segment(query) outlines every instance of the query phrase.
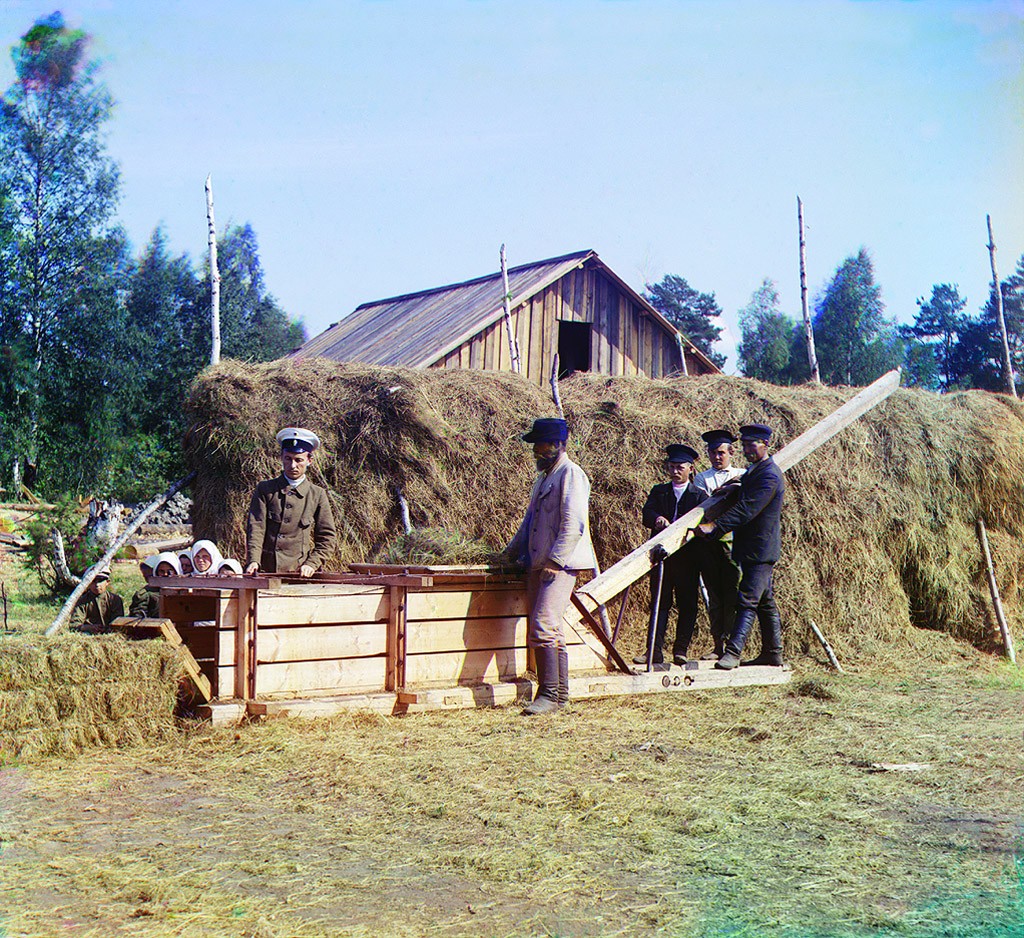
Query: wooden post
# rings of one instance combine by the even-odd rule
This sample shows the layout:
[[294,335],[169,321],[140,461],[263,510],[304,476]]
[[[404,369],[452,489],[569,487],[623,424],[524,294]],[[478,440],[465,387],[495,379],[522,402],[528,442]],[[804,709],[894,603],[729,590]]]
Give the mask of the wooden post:
[[810,369],[810,380],[814,383],[820,383],[820,374],[814,342],[813,328],[808,308],[806,278],[806,244],[805,240],[802,201],[798,195],[799,254],[801,305],[805,331],[807,352]]
[[211,366],[219,363],[221,351],[220,320],[220,278],[217,255],[217,246],[212,187],[212,177],[208,175],[205,186],[207,206],[208,234],[211,280],[211,327],[212,331]]
[[402,586],[391,586],[389,592],[388,619],[386,641],[386,657],[385,690],[396,693],[404,689],[406,681],[406,650],[407,588]]
[[979,517],[977,521],[977,531],[983,554],[994,612],[1001,632],[1007,656],[1012,663],[1016,664],[1015,652],[1011,633],[1008,627],[1003,610],[988,542],[986,529],[983,519]]
[[508,338],[511,368],[514,373],[521,373],[520,353],[517,339],[514,333],[511,316],[509,283],[508,282],[505,246],[503,242],[500,249],[500,261],[503,286],[503,299],[504,317]]
[[681,360],[681,372],[683,376],[688,376],[688,368],[685,355],[685,346],[682,334],[677,329],[675,332],[675,337]]
[[1017,395],[1005,321],[1000,282],[997,273],[995,259],[996,246],[994,242],[990,215],[986,215],[986,219],[989,239],[988,247],[993,281],[993,287],[996,305],[998,323],[1000,330],[1003,353],[1004,374],[1008,393],[1016,399]]
[[822,646],[832,667],[839,673],[845,673],[838,660],[831,646],[819,628],[813,620],[809,620],[810,626],[814,634]]
[[238,595],[235,650],[234,697],[243,700],[255,699],[256,694],[256,634],[257,630],[256,607],[256,589],[238,589]]
[[149,516],[166,502],[194,477],[194,471],[175,483],[166,491],[151,501],[124,530],[119,538],[113,542],[102,557],[90,568],[86,571],[81,580],[68,598],[53,622],[45,632],[46,637],[54,635],[65,625],[78,600],[84,593],[97,574],[110,563],[116,554],[127,542]]
[[559,418],[565,419],[558,385],[558,379],[559,357],[557,351],[553,359],[550,383],[553,400],[557,410]]

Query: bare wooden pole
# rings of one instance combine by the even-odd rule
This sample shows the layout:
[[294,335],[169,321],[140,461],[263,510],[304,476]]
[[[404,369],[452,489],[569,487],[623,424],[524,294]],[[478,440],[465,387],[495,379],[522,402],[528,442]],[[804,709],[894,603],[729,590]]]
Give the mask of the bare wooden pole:
[[98,573],[108,565],[116,554],[127,542],[149,516],[166,502],[194,477],[194,471],[175,483],[166,491],[152,500],[125,529],[120,536],[109,547],[105,554],[88,569],[61,609],[53,622],[44,634],[49,637],[60,631],[67,622],[78,600],[93,581]]
[[993,239],[991,219],[990,215],[986,215],[987,226],[989,241],[987,246],[989,251],[998,323],[1001,335],[1004,363],[1004,375],[1007,387],[1007,393],[1016,398],[1016,393],[1013,369],[1008,340],[1008,336],[1005,322],[1002,296],[1000,282],[997,274],[995,258],[996,247]]
[[808,307],[806,277],[806,243],[805,239],[802,201],[798,195],[799,259],[800,277],[801,307],[805,330],[806,343],[811,380],[814,383],[820,383],[820,374],[814,342],[813,328]]
[[514,333],[511,316],[510,302],[511,298],[508,279],[505,246],[503,242],[500,249],[500,261],[503,286],[503,297],[504,319],[507,331],[511,366],[513,373],[521,373],[521,367],[520,352],[517,339]]
[[560,418],[564,419],[564,415],[563,410],[558,383],[559,357],[556,351],[553,359],[550,379],[550,383],[553,400]]
[[831,646],[819,628],[813,620],[809,620],[810,626],[814,634],[822,646],[832,667],[839,673],[845,673],[836,656]]
[[983,519],[979,517],[977,521],[977,531],[983,554],[994,612],[1000,629],[1008,657],[1012,663],[1016,664],[1016,659],[1012,636],[1006,621],[995,576],[985,525]]
[[212,177],[208,175],[205,185],[207,207],[208,235],[211,281],[211,328],[212,332],[211,365],[219,364],[221,350],[220,321],[220,276],[218,266],[216,232],[212,186]]
[[681,360],[681,372],[683,376],[688,376],[688,368],[685,355],[685,346],[682,334],[676,329],[675,337]]

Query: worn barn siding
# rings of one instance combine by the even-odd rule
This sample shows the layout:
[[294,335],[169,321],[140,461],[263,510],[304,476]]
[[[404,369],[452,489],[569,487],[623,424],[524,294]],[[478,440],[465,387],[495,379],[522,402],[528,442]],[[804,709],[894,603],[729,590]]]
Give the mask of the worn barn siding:
[[[542,386],[549,382],[554,354],[558,351],[558,321],[591,323],[591,371],[609,375],[642,375],[654,378],[666,377],[680,372],[679,351],[674,335],[668,332],[634,301],[618,284],[599,269],[588,265],[569,272],[512,311],[513,329],[518,338],[523,373],[528,380]],[[504,318],[485,328],[435,363],[432,367],[451,368],[455,367],[510,371],[511,364]],[[687,355],[688,372],[692,374],[707,371],[706,366],[696,358]]]

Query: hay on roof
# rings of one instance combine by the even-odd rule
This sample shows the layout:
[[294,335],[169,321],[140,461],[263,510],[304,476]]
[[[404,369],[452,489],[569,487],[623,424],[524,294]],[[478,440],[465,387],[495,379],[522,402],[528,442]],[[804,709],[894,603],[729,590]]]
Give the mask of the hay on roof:
[[[999,639],[989,605],[974,526],[979,513],[989,527],[1003,598],[1011,621],[1019,621],[1024,519],[1020,482],[1024,475],[1024,405],[981,391],[943,396],[903,389],[788,473],[782,561],[777,565],[777,592],[790,653],[816,647],[806,623],[815,619],[847,662],[913,646],[915,627],[938,630],[991,650]],[[338,364],[316,359],[247,366],[228,361],[200,376],[188,404],[195,422],[186,447],[197,476],[194,488],[196,537],[211,537],[237,556],[244,548],[244,520],[255,483],[280,473],[274,435],[283,425],[306,425],[317,431],[324,444],[311,476],[331,492],[341,538],[333,566],[371,559],[401,534],[401,517],[392,491],[399,485],[408,500],[415,527],[443,529],[498,550],[509,540],[525,510],[534,472],[530,451],[519,439],[533,418],[554,413],[548,394],[513,375],[453,370],[416,370]],[[658,380],[579,375],[562,383],[562,400],[571,429],[570,450],[592,479],[591,526],[600,563],[607,567],[645,540],[639,506],[660,475],[664,444],[677,441],[699,446],[702,430],[764,421],[777,429],[773,446],[780,447],[848,400],[854,391],[816,387],[783,388],[739,378],[712,376]],[[643,643],[646,588],[634,589],[623,645]],[[472,562],[476,557],[448,557],[447,562]]]

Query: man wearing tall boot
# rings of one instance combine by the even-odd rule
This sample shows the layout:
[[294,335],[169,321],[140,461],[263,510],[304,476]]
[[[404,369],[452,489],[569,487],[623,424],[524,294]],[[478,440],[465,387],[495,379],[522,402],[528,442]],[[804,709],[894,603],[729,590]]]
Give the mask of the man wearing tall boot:
[[[646,664],[649,652],[652,665],[664,665],[663,648],[670,612],[674,602],[678,615],[673,647],[673,664],[686,665],[689,645],[696,625],[698,606],[699,575],[696,545],[691,541],[664,560],[660,580],[660,595],[655,593],[658,585],[657,569],[650,574],[652,610],[656,599],[658,603],[658,619],[656,623],[653,647],[632,659],[637,664]],[[684,444],[670,444],[666,449],[667,459],[664,467],[670,480],[652,488],[642,509],[642,522],[654,535],[698,505],[701,499],[691,484],[691,477],[698,452]]]
[[525,716],[555,712],[568,701],[568,656],[565,644],[562,620],[580,571],[595,568],[596,562],[589,530],[589,506],[590,482],[582,468],[567,457],[566,448],[568,433],[566,421],[556,418],[537,419],[522,440],[533,444],[533,453],[539,474],[534,484],[526,516],[504,553],[528,568],[527,597],[529,611],[527,640],[534,653],[538,688],[535,700],[522,711]]
[[[706,658],[719,660],[724,653],[724,646],[731,634],[735,618],[739,575],[738,563],[732,558],[732,534],[728,533],[719,538],[696,538],[694,544],[700,575],[707,592],[710,628],[715,648]],[[708,431],[702,434],[711,467],[695,476],[692,484],[699,494],[701,504],[721,487],[742,477],[744,470],[732,464],[734,436],[726,429]]]
[[739,665],[741,653],[755,618],[761,629],[762,647],[760,655],[747,664],[783,666],[781,624],[774,598],[772,582],[774,564],[779,560],[781,542],[780,519],[785,485],[782,473],[767,451],[772,429],[760,423],[739,428],[743,451],[749,466],[740,481],[740,493],[738,502],[714,522],[700,524],[698,534],[705,537],[718,537],[734,531],[732,556],[739,563],[741,572],[735,622],[723,656],[714,664],[717,669],[730,670]]

